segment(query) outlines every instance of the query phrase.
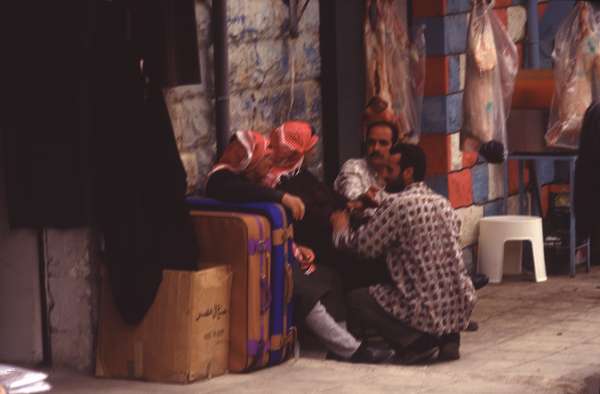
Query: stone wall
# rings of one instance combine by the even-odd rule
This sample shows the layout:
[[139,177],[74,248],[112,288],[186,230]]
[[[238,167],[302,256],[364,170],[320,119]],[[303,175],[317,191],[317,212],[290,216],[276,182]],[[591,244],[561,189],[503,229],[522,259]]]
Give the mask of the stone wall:
[[[299,36],[296,40],[289,37],[289,13],[287,5],[281,0],[263,0],[259,1],[229,0],[228,4],[229,68],[231,132],[241,129],[251,129],[266,133],[286,119],[300,119],[310,121],[320,134],[321,128],[321,113],[319,33],[319,4],[317,0],[310,1],[299,23]],[[202,189],[208,170],[215,159],[216,144],[214,124],[214,102],[212,49],[210,39],[210,2],[199,0],[196,7],[196,14],[202,76],[202,84],[173,88],[166,95],[175,129],[176,138],[188,176],[189,191]],[[322,173],[321,155],[318,155],[318,161],[310,164],[317,173]],[[296,77],[292,84],[292,73]]]
[[[413,3],[413,24],[425,24],[427,49],[426,78],[423,112],[423,131],[420,144],[424,149],[429,160],[427,182],[435,190],[448,197],[462,220],[462,230],[461,239],[464,249],[465,260],[471,270],[475,269],[479,219],[485,216],[503,214],[503,165],[489,164],[478,157],[476,153],[461,151],[459,146],[462,123],[462,98],[465,80],[467,32],[471,2],[467,0],[421,0]],[[506,28],[518,48],[522,66],[525,41],[527,16],[525,2],[516,0],[496,0],[494,11]],[[516,162],[509,162],[509,197],[507,203],[508,213],[518,213],[517,176],[518,171]],[[542,163],[536,170],[542,185],[554,182],[554,169],[551,163]],[[547,1],[539,1],[538,10],[541,19],[547,7]],[[547,195],[549,188],[544,186],[542,192]],[[525,178],[528,182],[529,175],[526,170]]]

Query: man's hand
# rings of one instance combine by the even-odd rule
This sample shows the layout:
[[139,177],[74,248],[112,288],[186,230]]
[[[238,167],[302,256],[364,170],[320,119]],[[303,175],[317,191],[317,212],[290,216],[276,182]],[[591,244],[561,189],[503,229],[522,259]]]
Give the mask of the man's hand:
[[353,200],[347,202],[346,206],[349,211],[361,210],[364,209],[364,203],[360,200]]
[[300,220],[304,217],[305,211],[305,206],[303,202],[299,197],[286,193],[285,193],[281,201],[284,206],[291,210],[292,216],[295,220]]
[[380,204],[377,200],[377,195],[380,191],[381,190],[376,187],[372,186],[360,197],[361,202],[362,201],[365,208],[372,207],[376,207]]
[[313,263],[315,259],[315,255],[313,250],[305,246],[297,245],[298,251],[300,256],[299,256],[303,263],[309,264]]
[[334,211],[331,216],[330,219],[333,229],[334,232],[340,232],[346,230],[349,226],[349,217],[347,212],[345,211]]

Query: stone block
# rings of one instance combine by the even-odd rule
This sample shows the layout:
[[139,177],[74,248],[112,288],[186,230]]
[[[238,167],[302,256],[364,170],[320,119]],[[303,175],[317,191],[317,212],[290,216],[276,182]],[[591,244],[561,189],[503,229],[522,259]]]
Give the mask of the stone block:
[[422,124],[423,133],[448,133],[456,131],[460,129],[462,124],[462,102],[463,92],[442,96],[424,97],[423,103]]
[[91,231],[87,228],[65,230],[49,229],[45,230],[45,258],[47,265],[47,290],[49,319],[53,365],[58,366],[65,366],[81,370],[88,370],[92,367],[94,330],[98,313],[97,296],[97,286],[98,278],[96,266],[93,262],[91,254],[93,250],[92,245]]
[[247,42],[262,39],[278,37],[283,35],[284,30],[288,23],[289,12],[287,7],[283,1],[277,0],[249,1],[245,0],[230,0],[227,5],[227,19],[229,39],[233,42]]
[[424,151],[427,159],[427,176],[446,175],[449,170],[450,135],[440,133],[434,134],[422,134],[419,144]]
[[304,81],[295,85],[293,94],[294,100],[291,111],[289,111],[291,99],[290,84],[282,85],[266,89],[249,89],[231,95],[230,105],[231,115],[231,130],[246,129],[251,129],[267,133],[287,119],[302,119],[313,123],[320,122],[321,112],[321,103],[320,86],[317,81]]
[[427,55],[440,55],[457,54],[465,52],[468,26],[468,19],[466,13],[460,13],[441,17],[437,16],[418,17],[415,21],[416,25],[424,24],[426,28],[425,32],[426,38]]
[[[278,37],[288,36],[289,32],[289,10],[287,5],[282,0],[266,0],[258,1],[236,0],[231,0],[228,4],[228,16],[227,18],[229,39],[233,42],[247,42]],[[318,33],[319,29],[319,7],[318,2],[310,1],[299,23],[298,29],[300,33]]]
[[477,242],[478,238],[479,221],[483,216],[483,206],[477,205],[472,205],[472,206],[461,208],[456,211],[461,221],[461,237],[460,235],[461,244],[464,248]]
[[471,172],[472,176],[473,188],[473,202],[477,204],[482,204],[488,200],[489,188],[489,175],[488,164],[481,164],[472,168]]
[[460,78],[459,83],[460,85],[459,90],[464,90],[465,86],[466,74],[466,54],[460,54],[459,57],[459,68],[460,72],[459,76]]
[[504,172],[503,168],[503,164],[488,164],[488,200],[494,200],[503,197],[504,184],[503,178]]
[[464,207],[473,204],[473,198],[472,183],[473,185],[471,170],[469,169],[464,169],[464,170],[448,174],[448,196],[451,203],[454,208]]
[[466,58],[464,54],[462,55],[454,55],[448,56],[448,93],[455,93],[464,89]]
[[452,171],[457,171],[463,169],[463,153],[460,149],[460,132],[450,134],[450,146],[451,168]]
[[446,15],[447,11],[447,0],[421,0],[419,1],[413,2],[413,9],[412,7],[413,16],[418,17],[438,16],[442,16]]
[[518,42],[522,40],[525,36],[526,23],[527,17],[527,12],[524,6],[513,6],[508,8],[507,9],[507,29],[510,36],[514,42]]
[[165,97],[174,131],[176,143],[186,171],[189,192],[201,189],[206,180],[206,176],[215,160],[216,152],[216,143],[213,117],[214,117],[213,101],[205,92],[202,85],[184,85],[167,90]]
[[471,0],[447,0],[447,6],[448,14],[462,13],[469,12],[471,9]]
[[439,96],[447,94],[449,90],[449,56],[428,56],[426,59],[426,76],[424,90],[424,96]]
[[292,71],[290,62],[294,60],[296,81],[300,81],[319,78],[320,68],[319,39],[317,35],[302,34],[295,40],[270,39],[251,42],[244,42],[232,45],[230,49],[229,67],[230,90],[234,92],[249,88],[270,87],[291,81]]
[[489,202],[484,205],[484,216],[492,216],[503,215],[504,213],[504,204],[503,199],[498,199],[493,201]]
[[428,186],[434,191],[439,194],[447,198],[448,196],[448,175],[436,175],[438,176],[427,177],[425,181]]

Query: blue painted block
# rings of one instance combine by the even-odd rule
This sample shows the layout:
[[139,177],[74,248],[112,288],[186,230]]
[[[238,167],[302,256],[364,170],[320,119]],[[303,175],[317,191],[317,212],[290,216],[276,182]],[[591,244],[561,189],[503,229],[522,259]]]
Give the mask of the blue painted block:
[[461,90],[460,81],[460,59],[459,55],[453,55],[448,57],[449,68],[448,79],[448,87],[449,93],[453,93],[457,92]]
[[462,102],[463,92],[447,95],[445,96],[436,96],[424,97],[422,119],[422,131],[428,133],[451,133],[460,129],[462,125]]
[[536,160],[536,171],[538,179],[538,182],[542,185],[554,182],[554,162],[551,160]]
[[472,173],[473,202],[477,204],[481,204],[485,203],[488,199],[489,187],[489,173],[487,164],[481,164],[472,168],[471,175]]
[[437,176],[430,177],[425,180],[426,184],[434,191],[439,194],[444,196],[444,197],[448,198],[448,179],[447,175],[439,175]]
[[502,199],[498,199],[496,200],[488,203],[484,205],[484,215],[485,217],[490,216],[504,215],[503,208],[503,201]]
[[425,34],[426,42],[426,52],[428,56],[435,55],[443,55],[464,53],[466,49],[468,22],[467,13],[461,13],[439,17],[426,17],[416,18],[415,23],[416,26],[423,24],[426,26]]
[[447,0],[447,10],[448,14],[451,14],[469,12],[471,9],[471,0]]

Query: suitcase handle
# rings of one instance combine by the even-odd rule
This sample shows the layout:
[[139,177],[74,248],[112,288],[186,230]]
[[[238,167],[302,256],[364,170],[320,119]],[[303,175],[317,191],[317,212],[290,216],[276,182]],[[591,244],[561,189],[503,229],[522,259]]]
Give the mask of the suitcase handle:
[[260,291],[261,309],[260,307],[261,314],[263,314],[268,311],[269,311],[272,299],[272,296],[270,290],[269,285],[266,279],[267,278],[261,278],[260,283]]
[[292,268],[290,264],[286,264],[285,269],[285,303],[288,304],[292,301],[293,295],[294,284],[293,281],[293,272]]

